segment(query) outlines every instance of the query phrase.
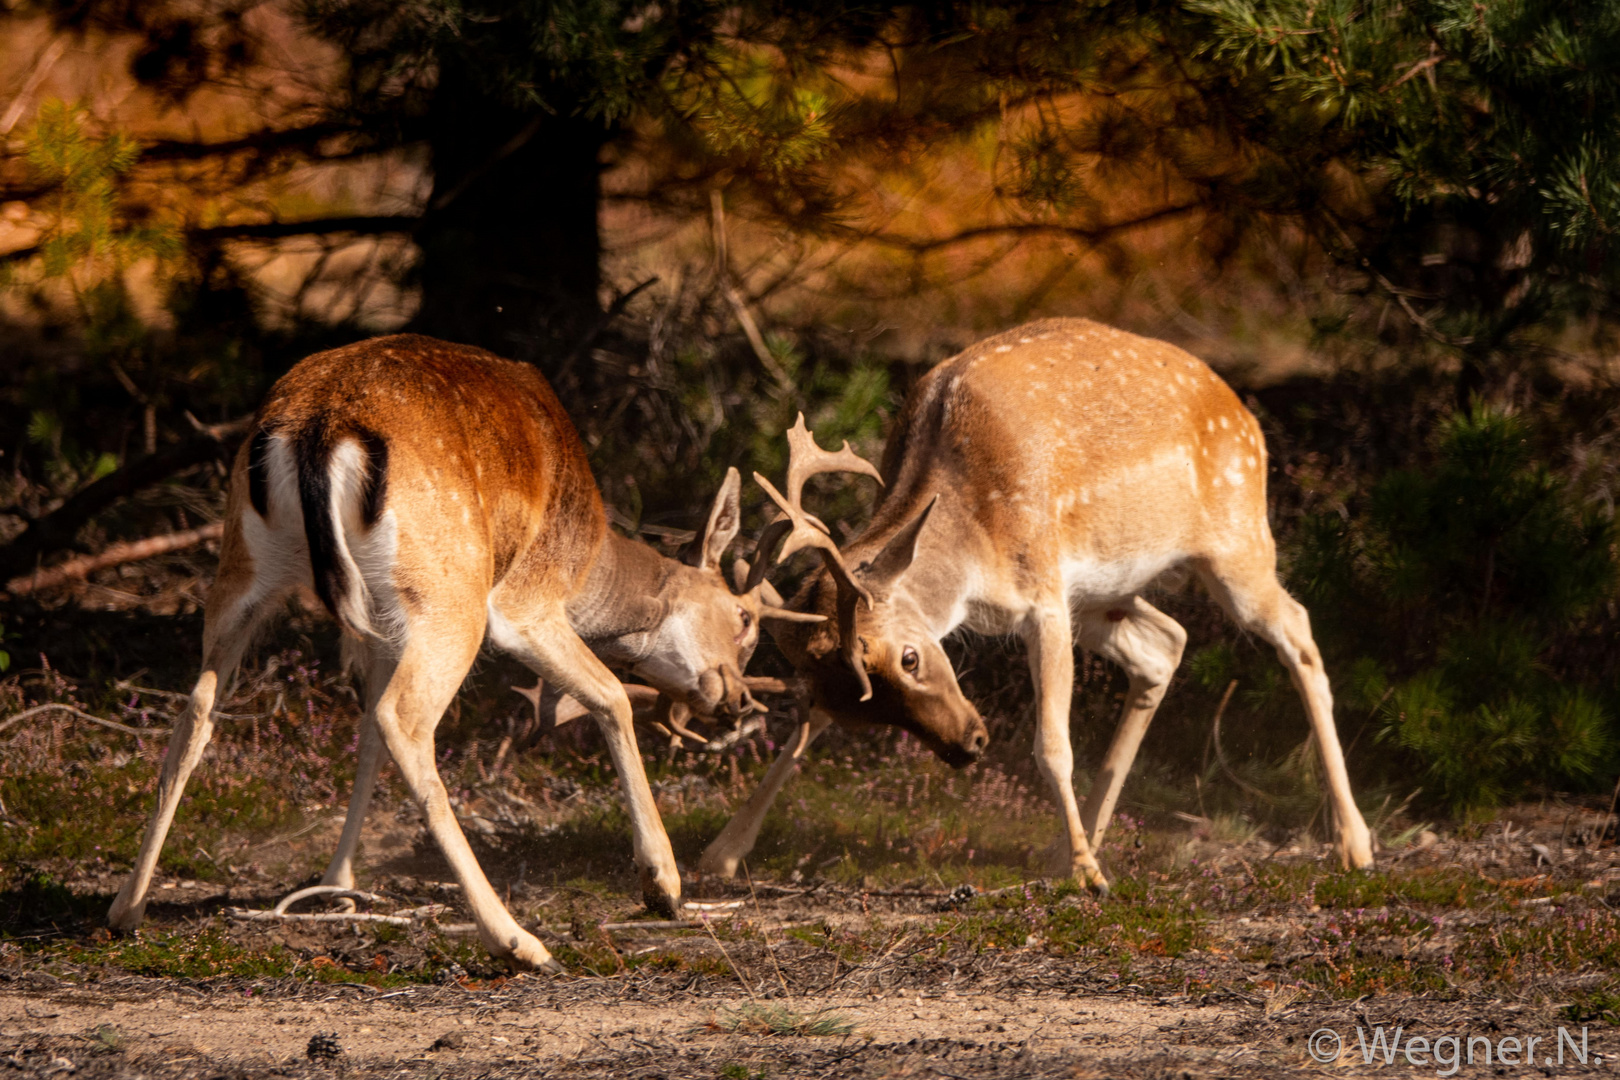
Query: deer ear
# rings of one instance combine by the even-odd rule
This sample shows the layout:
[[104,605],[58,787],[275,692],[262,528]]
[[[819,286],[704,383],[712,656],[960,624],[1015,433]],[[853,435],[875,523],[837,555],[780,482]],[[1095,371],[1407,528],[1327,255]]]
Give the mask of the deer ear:
[[718,571],[725,551],[735,539],[740,529],[740,474],[734,466],[728,470],[724,481],[713,505],[702,542],[700,569]]
[[937,494],[921,512],[890,539],[881,552],[862,567],[862,577],[880,587],[890,585],[908,570],[915,557],[920,533],[938,501]]

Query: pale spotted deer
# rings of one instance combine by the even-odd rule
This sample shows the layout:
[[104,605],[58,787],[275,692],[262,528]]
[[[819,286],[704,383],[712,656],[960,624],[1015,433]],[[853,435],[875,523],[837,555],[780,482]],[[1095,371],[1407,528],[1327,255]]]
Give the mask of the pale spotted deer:
[[[793,457],[786,497],[756,475],[785,516],[774,528],[789,537],[783,553],[814,546],[827,565],[805,584],[792,606],[830,617],[822,626],[773,628],[773,635],[808,685],[807,716],[756,794],[705,852],[702,869],[729,877],[751,847],[768,806],[810,744],[831,723],[900,725],[956,766],[972,760],[986,740],[981,717],[963,695],[940,641],[957,628],[1023,637],[1038,695],[1036,759],[1061,808],[1067,845],[1066,871],[1100,891],[1108,886],[1094,854],[1141,741],[1181,658],[1186,636],[1181,627],[1140,595],[1166,571],[1189,566],[1231,617],[1274,646],[1305,703],[1330,788],[1340,858],[1349,867],[1372,862],[1370,834],[1353,798],[1335,725],[1329,683],[1304,610],[1279,584],[1266,504],[1266,451],[1260,426],[1227,385],[1201,361],[1173,346],[1075,318],[1039,321],[980,342],[929,371],[910,395],[884,450],[881,500],[866,531],[840,550],[799,504],[804,473],[836,466],[800,424],[789,436]],[[1130,683],[1121,720],[1082,813],[1073,788],[1069,721],[1076,643],[1125,667]]]
[[211,735],[213,708],[229,684],[255,628],[299,586],[312,587],[340,624],[367,691],[356,794],[328,881],[352,886],[352,855],[383,747],[392,755],[462,887],[489,953],[528,967],[554,966],[546,947],[516,923],[491,888],[456,821],[435,766],[434,731],[487,638],[582,703],[599,723],[626,795],[644,896],[656,908],[677,909],[682,884],[636,748],[627,693],[603,661],[620,664],[699,712],[737,715],[753,708],[740,672],[758,641],[758,618],[773,614],[754,590],[735,594],[719,570],[720,557],[739,529],[739,479],[732,469],[711,513],[698,567],[686,566],[611,532],[577,431],[537,370],[470,348],[402,334],[308,357],[274,385],[232,473],[218,575],[205,608],[203,670],[168,745],[155,807],[133,870],[108,913],[112,927],[138,926],[159,853],[185,786]]

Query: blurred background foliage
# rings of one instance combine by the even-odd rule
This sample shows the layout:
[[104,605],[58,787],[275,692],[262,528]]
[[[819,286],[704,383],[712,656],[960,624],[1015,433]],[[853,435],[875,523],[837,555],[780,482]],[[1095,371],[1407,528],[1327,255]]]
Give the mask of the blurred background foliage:
[[[1351,764],[1370,793],[1462,815],[1546,792],[1607,792],[1620,762],[1614,507],[1616,229],[1620,224],[1620,4],[1612,0],[1356,3],[1345,0],[1143,0],[1085,3],[635,3],[624,0],[89,0],[71,5],[17,0],[0,15],[0,580],[88,551],[217,519],[234,422],[298,359],[316,349],[399,328],[470,342],[540,366],[577,420],[618,526],[678,547],[728,466],[780,472],[784,431],[801,408],[825,444],[846,438],[874,459],[898,402],[927,366],[984,334],[1043,315],[1086,315],[1181,344],[1217,365],[1268,427],[1274,515],[1289,584],[1309,606],[1337,683]],[[1199,800],[1274,820],[1308,817],[1317,806],[1296,702],[1270,656],[1226,627],[1202,596],[1172,589],[1155,599],[1193,629],[1191,661],[1161,715],[1137,798],[1196,785]],[[13,589],[6,650],[30,657],[25,627],[115,608],[174,615],[196,610],[209,571],[203,550],[47,590]],[[963,643],[959,663],[1012,754],[1027,744],[1028,677],[992,643]],[[1075,738],[1094,760],[1112,728],[1118,676],[1085,664]],[[818,481],[822,517],[858,528],[873,496],[870,484]],[[1220,740],[1209,720],[1236,679]]]

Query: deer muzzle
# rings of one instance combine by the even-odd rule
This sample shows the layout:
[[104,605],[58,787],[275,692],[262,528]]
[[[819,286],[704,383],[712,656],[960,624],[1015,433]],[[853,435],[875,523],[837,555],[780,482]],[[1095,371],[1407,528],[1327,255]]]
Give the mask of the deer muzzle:
[[724,719],[733,720],[744,717],[757,710],[757,704],[749,692],[741,672],[728,666],[708,670],[698,679],[697,696],[699,700],[693,703],[702,713]]

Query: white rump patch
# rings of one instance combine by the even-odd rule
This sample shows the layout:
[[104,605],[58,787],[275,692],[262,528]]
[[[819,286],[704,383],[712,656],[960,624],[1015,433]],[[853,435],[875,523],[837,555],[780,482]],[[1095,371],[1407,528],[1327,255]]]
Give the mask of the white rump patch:
[[244,543],[253,565],[253,583],[238,602],[241,610],[251,609],[265,598],[297,585],[313,586],[294,457],[285,437],[273,436],[266,442],[267,517],[260,517],[249,501],[244,501],[240,524]]
[[397,551],[398,522],[392,510],[385,509],[376,523],[368,528],[362,520],[362,505],[370,461],[358,442],[346,439],[334,448],[330,465],[331,493],[336,555],[347,564],[350,595],[334,598],[346,620],[384,642],[402,645],[406,626],[404,613],[392,575]]

